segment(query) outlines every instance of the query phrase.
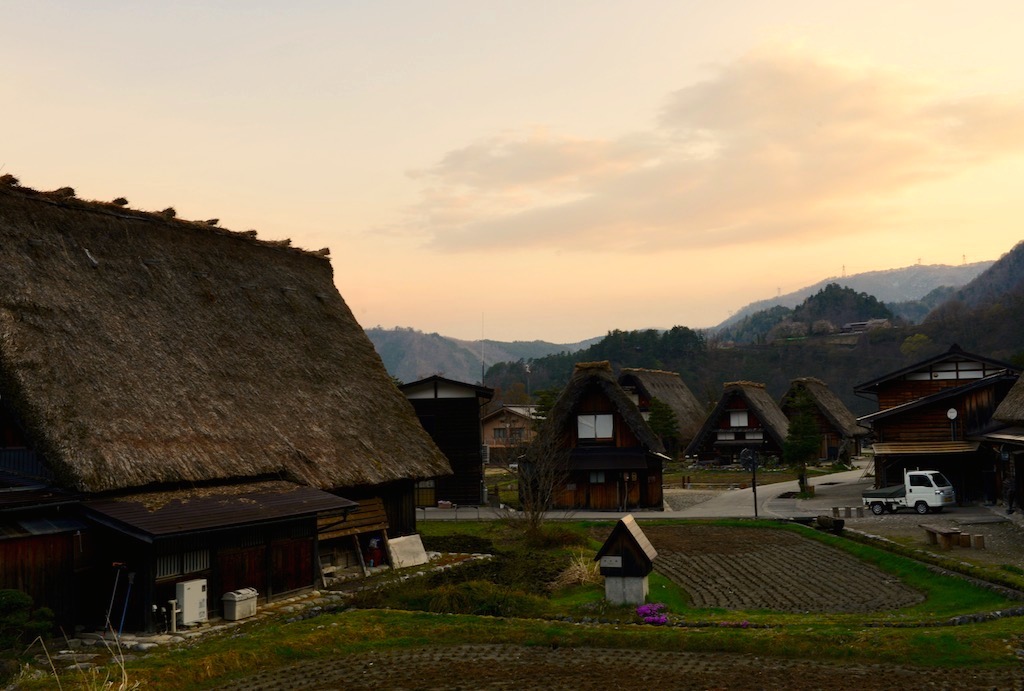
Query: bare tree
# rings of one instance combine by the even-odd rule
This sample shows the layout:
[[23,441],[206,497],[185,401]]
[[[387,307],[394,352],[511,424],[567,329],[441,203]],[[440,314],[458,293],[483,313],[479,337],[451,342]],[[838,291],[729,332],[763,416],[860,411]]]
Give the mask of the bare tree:
[[570,448],[561,435],[543,427],[536,437],[525,450],[525,454],[519,464],[519,494],[522,510],[528,533],[535,534],[539,532],[544,522],[547,512],[555,505],[558,494],[564,490],[570,479]]

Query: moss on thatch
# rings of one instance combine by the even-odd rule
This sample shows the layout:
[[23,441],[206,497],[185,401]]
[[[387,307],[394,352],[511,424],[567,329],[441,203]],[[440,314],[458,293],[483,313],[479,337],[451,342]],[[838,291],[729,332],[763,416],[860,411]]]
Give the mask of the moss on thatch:
[[620,384],[635,386],[649,398],[656,398],[669,406],[675,415],[678,427],[680,444],[685,447],[698,432],[705,418],[706,410],[699,402],[677,373],[665,371],[635,368],[622,368],[619,379]]
[[639,441],[651,452],[664,453],[664,447],[661,441],[648,425],[637,407],[619,384],[608,361],[595,362],[577,363],[572,376],[553,406],[540,432],[542,437],[547,438],[551,435],[563,436],[566,430],[575,424],[575,416],[579,403],[588,392],[594,388],[600,389],[610,400]]
[[869,429],[858,424],[856,418],[828,386],[824,381],[810,376],[793,380],[789,389],[780,402],[780,408],[786,409],[790,400],[801,392],[805,393],[841,436],[852,438],[863,437],[870,433]]
[[19,415],[31,440],[64,486],[81,491],[119,490],[163,483],[198,483],[233,478],[276,476],[321,488],[372,485],[450,473],[450,465],[418,423],[409,402],[396,390],[373,347],[334,286],[330,262],[310,252],[276,247],[226,230],[75,199],[59,199],[20,188],[0,187],[0,391]]

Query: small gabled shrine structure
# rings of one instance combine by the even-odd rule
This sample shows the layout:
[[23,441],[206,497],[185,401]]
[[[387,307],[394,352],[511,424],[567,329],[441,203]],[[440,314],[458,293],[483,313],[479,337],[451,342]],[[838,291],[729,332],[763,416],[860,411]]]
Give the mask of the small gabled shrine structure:
[[644,604],[649,592],[648,575],[653,569],[653,562],[657,555],[656,549],[640,528],[632,514],[627,514],[619,520],[595,557],[599,565],[600,572],[605,578],[605,598],[614,604]]

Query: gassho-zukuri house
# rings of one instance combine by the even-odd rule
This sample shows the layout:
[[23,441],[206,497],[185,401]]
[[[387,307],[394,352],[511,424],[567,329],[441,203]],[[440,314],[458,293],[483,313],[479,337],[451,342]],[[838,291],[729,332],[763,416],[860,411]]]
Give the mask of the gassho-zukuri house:
[[224,593],[254,587],[261,602],[315,586],[320,577],[324,553],[357,559],[369,539],[415,533],[414,483],[451,472],[449,463],[418,422],[410,404],[397,389],[336,287],[327,251],[309,252],[216,227],[216,222],[183,222],[170,211],[144,214],[119,204],[79,201],[69,188],[45,194],[20,187],[6,175],[0,183],[0,588],[18,588],[55,610],[59,624],[101,626],[114,615],[128,629],[157,628],[166,623],[162,611],[183,582],[205,584],[205,610],[216,615]]

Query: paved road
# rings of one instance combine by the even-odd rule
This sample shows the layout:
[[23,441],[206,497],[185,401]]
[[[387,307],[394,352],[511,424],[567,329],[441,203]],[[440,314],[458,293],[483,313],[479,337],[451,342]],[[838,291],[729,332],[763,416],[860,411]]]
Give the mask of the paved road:
[[[757,490],[757,516],[761,518],[789,518],[830,513],[833,506],[856,506],[861,504],[860,493],[872,485],[873,479],[864,476],[864,468],[815,477],[812,482],[817,493],[813,499],[799,500],[780,496],[798,491],[797,481],[758,485]],[[681,510],[651,511],[630,511],[639,520],[647,519],[755,517],[754,490],[749,488],[727,490],[705,501]],[[421,520],[490,520],[506,516],[506,512],[488,507],[463,507],[456,509],[419,509],[416,516]],[[553,511],[548,513],[550,519],[601,520],[617,520],[626,512],[590,511]]]

